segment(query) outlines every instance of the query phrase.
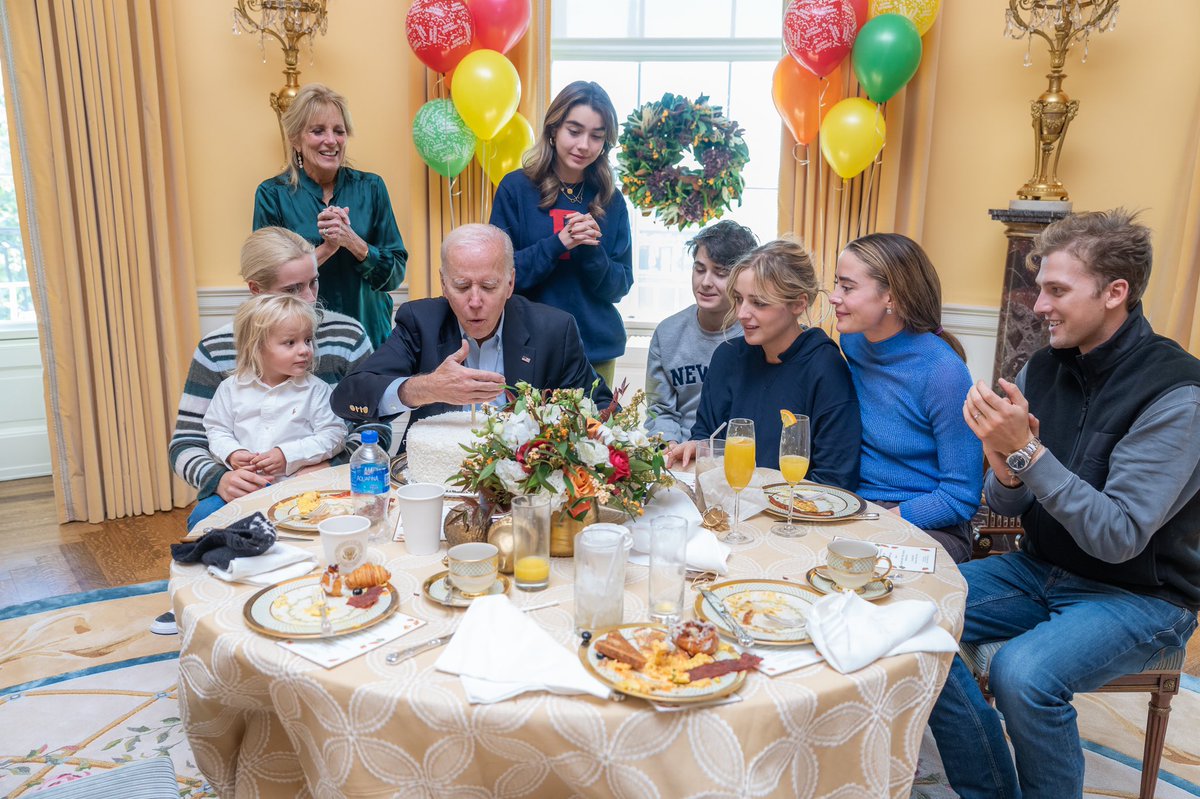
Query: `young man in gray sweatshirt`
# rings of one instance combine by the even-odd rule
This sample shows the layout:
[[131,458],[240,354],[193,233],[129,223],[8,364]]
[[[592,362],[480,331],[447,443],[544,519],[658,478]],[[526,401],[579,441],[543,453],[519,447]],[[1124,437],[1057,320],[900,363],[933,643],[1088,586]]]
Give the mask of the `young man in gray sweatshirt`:
[[741,335],[741,326],[729,314],[731,303],[726,291],[726,280],[733,265],[757,245],[756,237],[749,229],[731,220],[724,220],[706,228],[687,243],[693,262],[691,284],[696,303],[664,320],[657,326],[649,348],[646,377],[646,390],[649,398],[647,430],[651,433],[660,433],[666,442],[688,441],[700,401],[701,391],[713,351],[722,342]]
[[1015,754],[1015,769],[997,711],[989,708],[963,660],[956,658],[930,721],[952,787],[964,798],[1082,796],[1084,762],[1071,698],[1127,673],[1137,672],[1166,648],[1183,646],[1195,628],[1200,599],[1200,393],[1200,362],[1171,340],[1155,334],[1142,313],[1140,298],[1149,279],[1152,256],[1149,231],[1124,210],[1073,215],[1047,228],[1038,239],[1029,263],[1037,267],[1040,293],[1034,309],[1049,325],[1050,347],[1034,354],[1013,383],[1001,381],[1002,396],[980,382],[968,392],[963,416],[981,441],[992,470],[984,483],[988,503],[996,512],[1023,517],[1022,550],[963,565],[968,586],[963,643],[1007,641],[991,661],[989,682]]

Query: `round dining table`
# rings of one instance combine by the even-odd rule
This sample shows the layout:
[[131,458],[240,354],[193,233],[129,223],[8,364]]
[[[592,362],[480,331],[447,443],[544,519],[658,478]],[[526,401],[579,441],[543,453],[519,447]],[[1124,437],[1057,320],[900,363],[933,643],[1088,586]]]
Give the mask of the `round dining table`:
[[[840,674],[823,661],[772,677],[752,671],[739,691],[741,701],[661,713],[639,698],[615,701],[538,692],[491,704],[468,704],[458,676],[435,670],[439,648],[389,666],[386,654],[453,630],[465,611],[425,599],[421,585],[443,567],[445,545],[433,556],[409,556],[403,543],[387,541],[376,547],[401,600],[400,611],[428,623],[383,647],[328,669],[304,659],[247,626],[242,610],[259,587],[216,579],[201,565],[172,564],[170,590],[182,638],[179,685],[182,718],[198,767],[222,797],[405,797],[553,797],[617,797],[629,799],[700,797],[909,797],[925,723],[948,671],[953,654],[913,653],[883,658],[851,674]],[[891,544],[937,548],[933,573],[905,572],[881,603],[925,599],[935,604],[937,623],[959,638],[967,587],[949,556],[931,538],[893,513],[870,505],[879,517],[815,524],[805,537],[786,539],[768,532],[774,519],[764,513],[751,518],[752,542],[732,547],[725,579],[775,579],[805,584],[805,572],[822,561],[825,547],[835,535]],[[516,606],[560,602],[527,614],[565,647],[575,652],[572,559],[554,558],[548,588],[538,593],[509,592]],[[230,503],[199,526],[218,528],[305,490],[348,488],[348,466],[298,476]],[[625,573],[625,622],[647,620],[647,567],[629,564]],[[314,535],[307,545],[321,561],[320,546]],[[696,590],[689,585],[686,607],[691,609]]]

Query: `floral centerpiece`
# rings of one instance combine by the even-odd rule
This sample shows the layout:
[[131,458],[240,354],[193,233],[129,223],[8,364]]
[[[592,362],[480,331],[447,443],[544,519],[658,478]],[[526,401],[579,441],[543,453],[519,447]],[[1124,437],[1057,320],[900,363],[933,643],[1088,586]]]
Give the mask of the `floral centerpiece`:
[[617,399],[625,386],[617,390],[612,405],[601,411],[582,389],[538,390],[523,382],[518,384],[509,403],[502,410],[487,409],[487,417],[478,433],[479,441],[463,448],[468,452],[460,471],[451,482],[477,492],[491,503],[508,506],[515,495],[542,493],[550,495],[552,507],[580,520],[600,505],[617,508],[631,516],[641,515],[649,494],[656,485],[668,485],[673,481],[664,466],[664,443],[659,435],[648,435],[638,418],[639,407],[645,402],[645,393],[639,390],[625,409],[617,410]]

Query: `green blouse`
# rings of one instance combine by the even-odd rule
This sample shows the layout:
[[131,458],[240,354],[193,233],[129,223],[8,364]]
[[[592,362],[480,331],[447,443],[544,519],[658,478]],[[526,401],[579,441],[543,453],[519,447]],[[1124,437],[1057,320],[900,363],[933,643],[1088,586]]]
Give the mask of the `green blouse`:
[[[361,262],[346,248],[339,249],[319,267],[319,299],[326,308],[356,318],[377,350],[390,333],[392,326],[392,299],[387,292],[397,289],[403,280],[408,253],[401,238],[384,181],[377,175],[342,166],[338,171],[333,194],[329,204],[348,208],[352,228],[368,245],[369,255]],[[317,228],[317,216],[326,205],[321,187],[301,170],[298,187],[292,189],[285,173],[261,182],[256,191],[252,229],[268,226],[280,226],[296,232],[316,246],[323,242]]]

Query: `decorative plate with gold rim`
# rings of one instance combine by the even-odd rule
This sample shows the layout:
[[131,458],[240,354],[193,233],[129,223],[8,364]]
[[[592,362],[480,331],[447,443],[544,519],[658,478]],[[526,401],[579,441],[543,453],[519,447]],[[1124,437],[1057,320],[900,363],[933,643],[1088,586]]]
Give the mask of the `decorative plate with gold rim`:
[[[812,641],[807,629],[807,619],[810,608],[822,596],[807,586],[786,581],[745,579],[712,584],[709,589],[746,632],[755,639],[756,646],[794,646]],[[714,624],[721,635],[734,640],[736,636],[703,595],[698,595],[694,607],[696,616]]]
[[[894,588],[892,580],[886,577],[875,578],[854,592],[867,601],[878,600],[892,593]],[[809,570],[806,575],[806,580],[817,590],[824,594],[836,593],[840,591],[833,579],[823,573],[822,568],[818,566]]]
[[[836,487],[802,481],[796,485],[794,499],[794,520],[822,522],[841,521],[863,513],[867,503],[855,493]],[[787,483],[771,483],[762,488],[768,500],[767,512],[780,518],[787,518],[789,487]]]
[[267,511],[267,517],[277,528],[303,532],[317,533],[319,522],[335,516],[349,515],[353,513],[353,505],[350,490],[314,490],[301,493],[275,502]]
[[317,574],[292,579],[263,589],[250,597],[244,608],[244,617],[248,628],[268,636],[289,639],[322,638],[320,605],[324,601],[333,636],[342,635],[368,628],[384,620],[398,609],[400,602],[395,588],[389,583],[375,604],[367,608],[355,608],[347,603],[351,596],[334,597],[326,595],[319,583],[321,575]]
[[[468,597],[463,595],[451,586],[448,581],[449,570],[445,570],[433,575],[425,581],[422,587],[422,592],[426,598],[436,603],[450,607],[468,607],[475,597]],[[509,592],[510,582],[508,577],[499,573],[496,580],[486,595],[505,594]]]
[[[644,623],[622,625],[599,629],[579,650],[579,657],[586,670],[616,692],[661,703],[678,704],[703,703],[736,692],[746,680],[746,671],[738,671],[698,681],[694,684],[676,684],[670,680],[670,666],[647,666],[642,672],[603,657],[595,649],[595,644],[609,633],[619,633],[644,654],[651,651],[648,643],[650,636],[658,635],[665,641],[667,632],[664,626]],[[716,660],[738,659],[739,655],[732,647],[723,644],[715,656]]]

